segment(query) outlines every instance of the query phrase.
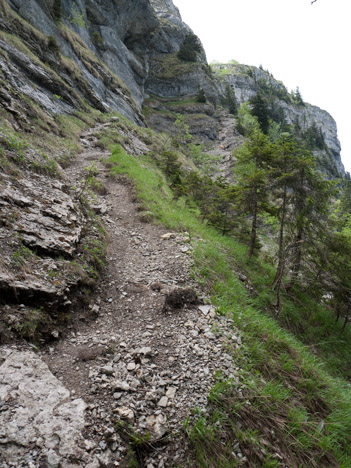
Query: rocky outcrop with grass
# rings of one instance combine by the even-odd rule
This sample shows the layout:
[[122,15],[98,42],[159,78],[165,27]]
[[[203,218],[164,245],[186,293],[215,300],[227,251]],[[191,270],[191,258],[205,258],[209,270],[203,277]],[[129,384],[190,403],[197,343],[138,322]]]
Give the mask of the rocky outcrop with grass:
[[[283,84],[263,69],[234,63],[208,66],[202,45],[188,26],[184,24],[177,8],[168,0],[139,0],[131,3],[124,0],[117,5],[111,0],[101,2],[84,0],[73,2],[58,0],[34,0],[29,3],[23,0],[0,0],[0,64],[3,80],[1,85],[0,100],[23,127],[26,117],[17,101],[22,96],[51,114],[71,113],[86,110],[89,105],[101,111],[117,110],[139,125],[145,125],[141,109],[145,103],[147,123],[159,131],[172,128],[178,112],[184,114],[191,131],[200,143],[205,143],[210,151],[218,145],[218,132],[223,121],[215,112],[219,105],[226,106],[228,87],[234,91],[238,104],[246,102],[260,92],[272,100],[276,120],[284,119],[287,124],[296,125],[303,132],[315,129],[322,132],[325,145],[315,149],[315,154],[323,170],[333,179],[345,173],[340,157],[340,145],[335,122],[328,113],[308,104],[294,102]],[[209,108],[196,104],[200,90]],[[182,105],[187,103],[193,99],[193,106]],[[195,42],[187,44],[189,37]],[[230,159],[229,152],[224,158]],[[150,98],[154,103],[149,106]]]
[[4,129],[0,133],[2,152],[0,162],[0,208],[0,246],[2,253],[0,264],[0,288],[2,313],[0,317],[0,342],[6,342],[16,337],[22,337],[35,341],[44,341],[59,335],[56,327],[65,326],[72,306],[82,310],[87,292],[94,286],[103,257],[103,233],[88,211],[85,201],[86,179],[77,180],[77,189],[72,190],[72,181],[68,180],[58,162],[28,144],[18,135]]
[[[0,0],[0,468],[57,468],[130,466],[151,468],[180,467],[256,466],[293,467],[350,466],[351,397],[349,383],[350,329],[342,329],[329,305],[315,301],[304,288],[284,293],[284,309],[279,317],[272,287],[275,259],[268,249],[247,261],[247,219],[239,218],[238,226],[223,225],[222,213],[228,209],[227,180],[232,181],[235,149],[246,140],[234,116],[237,106],[261,94],[274,118],[295,126],[319,158],[321,168],[332,178],[343,174],[335,123],[329,114],[300,100],[264,70],[237,64],[208,66],[202,45],[185,24],[171,0]],[[278,226],[267,218],[269,242],[275,243]]]

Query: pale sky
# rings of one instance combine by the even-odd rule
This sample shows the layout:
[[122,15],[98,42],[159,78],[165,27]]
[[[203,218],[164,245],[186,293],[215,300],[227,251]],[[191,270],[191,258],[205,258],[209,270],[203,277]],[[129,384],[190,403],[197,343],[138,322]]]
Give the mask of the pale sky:
[[183,19],[201,39],[209,62],[216,60],[224,62],[234,59],[244,64],[259,66],[269,70],[275,78],[282,81],[289,90],[299,87],[304,100],[329,112],[336,121],[342,149],[342,160],[347,171],[351,172],[351,131],[349,124],[351,109],[351,69],[350,56],[351,38],[351,0],[318,0],[312,5],[310,0],[174,0],[174,4],[178,7]]

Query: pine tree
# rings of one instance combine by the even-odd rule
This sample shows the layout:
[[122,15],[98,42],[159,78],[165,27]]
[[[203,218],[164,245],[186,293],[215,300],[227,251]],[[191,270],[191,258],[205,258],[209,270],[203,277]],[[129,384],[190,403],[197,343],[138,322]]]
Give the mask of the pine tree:
[[199,103],[205,103],[207,102],[207,98],[204,89],[199,87],[198,93],[197,93],[196,97],[196,101]]
[[259,92],[255,97],[250,100],[250,102],[252,105],[252,115],[256,116],[260,125],[261,130],[265,134],[267,134],[269,129],[269,112],[267,104],[265,100]]
[[313,155],[310,151],[301,148],[300,152],[297,156],[296,163],[297,172],[296,174],[295,183],[291,189],[291,217],[290,221],[291,229],[291,257],[290,278],[289,282],[285,287],[286,291],[291,290],[298,278],[303,262],[303,257],[308,259],[317,254],[316,250],[316,246],[324,236],[328,224],[329,208],[331,198],[335,192],[334,187],[335,183],[331,181],[326,180],[320,172],[316,168],[316,161]]
[[299,153],[299,149],[296,142],[290,134],[286,133],[282,133],[277,143],[279,150],[275,153],[276,157],[274,162],[275,168],[275,188],[279,209],[278,215],[279,221],[278,249],[277,256],[278,261],[275,278],[272,286],[276,289],[276,306],[279,312],[281,308],[281,290],[286,263],[287,255],[286,229],[288,220],[288,212],[290,204],[290,199],[294,185],[296,185],[296,179],[298,176],[298,171],[296,168],[296,163]]
[[247,142],[243,144],[235,154],[237,160],[235,166],[234,170],[236,185],[236,192],[238,209],[247,216],[250,216],[251,222],[249,246],[249,258],[253,255],[257,245],[257,233],[258,219],[261,213],[269,209],[270,175],[271,168],[270,164],[274,151],[274,147],[260,130],[256,129],[252,132]]
[[196,62],[197,58],[197,54],[201,52],[201,46],[199,41],[197,37],[193,34],[188,34],[185,38],[180,47],[178,54],[177,53],[178,58],[185,61]]
[[226,84],[224,96],[222,99],[222,104],[227,107],[228,107],[230,113],[234,115],[237,115],[238,111],[238,103],[235,94],[234,89],[228,84]]
[[296,87],[296,89],[293,94],[293,99],[296,104],[300,106],[305,106],[305,104],[302,97],[299,87]]

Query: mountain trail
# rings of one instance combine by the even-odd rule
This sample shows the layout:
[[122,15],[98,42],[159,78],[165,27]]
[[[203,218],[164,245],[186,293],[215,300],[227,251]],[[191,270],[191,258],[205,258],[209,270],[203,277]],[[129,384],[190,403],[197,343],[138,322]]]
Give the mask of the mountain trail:
[[[104,195],[97,195],[96,205],[107,232],[106,272],[95,296],[91,298],[88,312],[96,314],[96,320],[73,323],[65,336],[41,349],[36,356],[46,363],[58,384],[70,393],[64,400],[84,408],[79,414],[82,431],[72,432],[72,447],[79,447],[76,457],[72,456],[74,449],[64,451],[60,442],[49,447],[32,440],[32,446],[21,464],[0,464],[1,467],[16,466],[57,466],[56,462],[64,467],[85,466],[92,468],[102,466],[125,466],[129,445],[139,437],[146,436],[135,455],[141,467],[167,467],[186,462],[189,452],[180,433],[185,420],[190,417],[193,407],[206,412],[208,392],[214,383],[214,375],[218,369],[228,377],[237,379],[231,356],[225,353],[226,342],[241,344],[240,334],[227,331],[230,320],[216,316],[213,306],[197,304],[189,290],[199,289],[191,277],[191,243],[188,233],[169,232],[160,226],[145,222],[138,209],[132,185],[124,176],[112,177],[102,159],[109,156],[95,145],[99,126],[84,133],[81,138],[84,150],[66,172],[72,186],[78,185],[84,176],[85,168],[95,162],[99,172],[98,177],[104,188]],[[164,308],[166,299],[171,306]]]

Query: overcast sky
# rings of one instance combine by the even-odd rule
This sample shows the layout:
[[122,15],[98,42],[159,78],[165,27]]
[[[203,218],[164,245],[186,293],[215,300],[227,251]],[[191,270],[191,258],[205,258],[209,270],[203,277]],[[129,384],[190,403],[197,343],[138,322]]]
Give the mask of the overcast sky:
[[184,20],[200,38],[206,51],[208,62],[215,60],[226,62],[232,59],[248,65],[262,66],[273,74],[275,78],[282,81],[291,90],[299,86],[303,100],[328,111],[335,118],[338,128],[338,133],[342,148],[342,159],[347,171],[351,172],[351,130],[349,126],[351,107],[351,67],[349,54],[351,45],[351,0],[318,0],[312,5],[310,0],[174,0]]

